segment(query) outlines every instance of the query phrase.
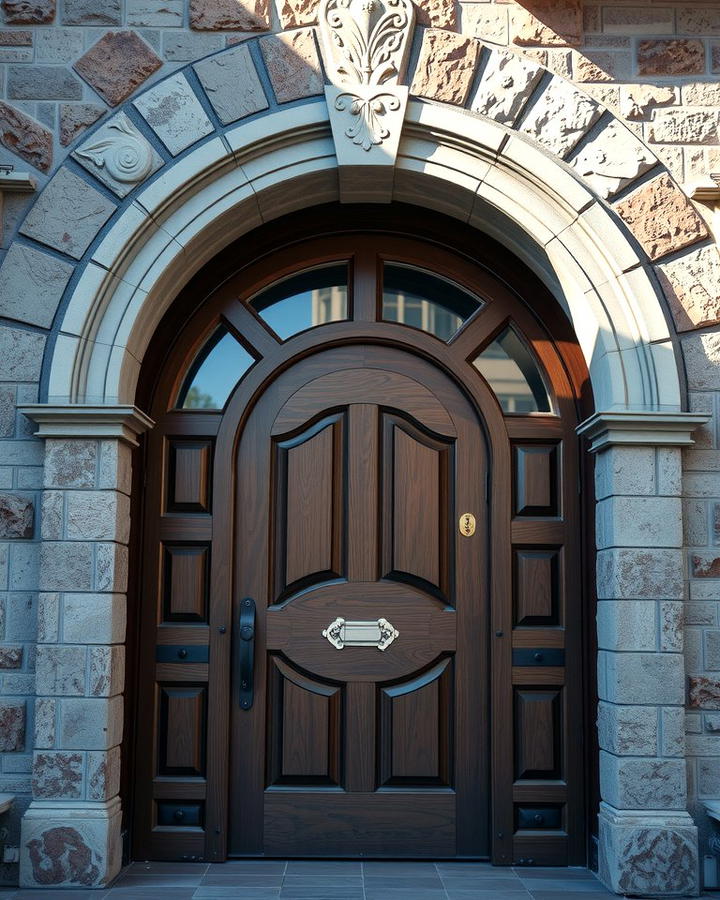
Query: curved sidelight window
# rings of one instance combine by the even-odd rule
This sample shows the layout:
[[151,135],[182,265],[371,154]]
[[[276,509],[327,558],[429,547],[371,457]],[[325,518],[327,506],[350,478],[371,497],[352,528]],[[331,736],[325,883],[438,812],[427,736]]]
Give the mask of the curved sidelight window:
[[507,413],[516,413],[550,412],[551,408],[549,396],[538,364],[532,353],[512,328],[508,327],[479,354],[473,363],[494,391],[503,411]]
[[223,409],[230,395],[242,377],[256,360],[225,327],[221,326],[213,334],[195,358],[185,379],[178,398],[177,406],[184,409],[201,409],[216,410]]
[[282,341],[302,331],[320,325],[348,318],[348,265],[344,262],[312,269],[279,281],[262,291],[249,301],[250,305]]
[[415,267],[394,263],[386,263],[383,268],[383,287],[382,318],[387,321],[397,322],[426,331],[445,341],[449,341],[467,319],[483,305],[481,301],[450,281]]

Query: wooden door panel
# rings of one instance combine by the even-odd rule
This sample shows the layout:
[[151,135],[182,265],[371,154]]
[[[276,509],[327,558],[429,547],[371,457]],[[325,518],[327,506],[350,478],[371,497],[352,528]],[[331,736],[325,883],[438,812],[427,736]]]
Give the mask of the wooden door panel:
[[454,674],[451,659],[444,659],[440,664],[412,680],[380,688],[379,744],[378,748],[379,782],[381,786],[451,786],[452,761],[454,754],[452,743],[452,727],[454,692]]
[[379,805],[377,793],[314,793],[268,792],[265,801],[264,843],[266,854],[277,856],[299,855],[308,856],[350,856],[442,858],[454,856],[456,851],[456,797],[451,793],[422,794],[411,792],[385,792]]
[[560,779],[563,773],[561,754],[562,740],[561,729],[562,689],[549,688],[543,689],[519,687],[515,691],[515,717],[516,779]]
[[385,576],[426,585],[445,598],[450,594],[450,520],[453,507],[449,477],[452,467],[452,445],[438,435],[432,438],[399,416],[387,413],[383,417],[384,446],[382,491],[385,508],[385,529],[383,537]]
[[177,684],[161,684],[157,687],[159,691],[158,768],[157,775],[165,777],[179,776],[202,777],[205,773],[205,727],[207,712],[207,694],[205,685]]
[[527,548],[514,548],[514,625],[521,627],[535,626],[552,627],[560,624],[561,603],[560,598],[560,548],[531,549]]
[[298,435],[286,440],[276,440],[275,507],[276,537],[275,546],[276,602],[285,595],[287,589],[301,582],[304,587],[319,580],[343,575],[345,557],[344,537],[346,465],[344,450],[345,416],[339,415],[313,424]]
[[209,561],[210,549],[207,544],[167,544],[163,545],[163,587],[162,622],[181,622],[204,623],[208,619]]
[[167,512],[172,513],[178,512],[203,513],[210,513],[210,498],[212,445],[212,441],[169,440],[168,445],[169,462],[168,467]]
[[560,515],[558,494],[559,484],[558,470],[559,460],[559,445],[525,444],[516,443],[513,448],[515,466],[514,501],[514,514],[520,516],[540,516],[553,517]]
[[342,691],[339,686],[324,684],[301,674],[276,656],[271,656],[269,662],[269,726],[268,785],[328,785],[339,786],[341,777],[341,747],[343,739],[342,722],[343,712]]

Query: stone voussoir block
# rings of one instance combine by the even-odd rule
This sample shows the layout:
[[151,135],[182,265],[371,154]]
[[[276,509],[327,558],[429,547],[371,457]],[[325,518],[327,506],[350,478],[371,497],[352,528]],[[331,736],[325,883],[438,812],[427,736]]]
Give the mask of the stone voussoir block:
[[720,252],[716,246],[712,245],[692,251],[680,258],[656,267],[656,271],[669,303],[675,323],[679,331],[687,331],[720,323]]
[[0,381],[17,382],[31,382],[39,379],[42,362],[46,336],[37,332],[25,330],[18,327],[0,326]]
[[563,79],[554,78],[536,100],[519,130],[560,158],[566,157],[602,114],[602,108],[591,98]]
[[263,58],[277,101],[283,103],[323,93],[324,86],[315,38],[314,29],[305,28],[268,36],[260,41]]
[[218,117],[223,124],[228,124],[257,112],[268,108],[268,103],[248,47],[243,45],[230,48],[222,53],[195,64],[194,68],[203,87]]
[[0,699],[0,752],[22,752],[25,748],[26,712],[26,701]]
[[73,270],[73,266],[37,249],[14,241],[0,267],[0,314],[8,318],[47,328],[51,326],[58,306]]
[[657,164],[658,160],[650,150],[628,129],[617,120],[613,120],[597,135],[583,146],[578,154],[572,159],[571,164],[592,188],[605,199],[619,192]]
[[172,155],[176,155],[202,138],[213,132],[213,126],[185,76],[180,73],[165,79],[157,85],[144,93],[134,102],[135,106],[165,145]]
[[495,50],[486,64],[480,83],[471,104],[471,109],[509,126],[514,125],[543,74],[543,67],[519,55],[501,50]]
[[53,139],[52,132],[10,104],[0,101],[0,143],[8,149],[42,172],[46,172],[51,169],[53,160]]
[[0,496],[0,539],[31,538],[34,530],[34,504],[32,498],[2,492]]
[[114,107],[123,102],[161,66],[162,62],[149,45],[134,31],[108,32],[74,63],[74,68],[109,105]]
[[616,210],[651,259],[656,260],[682,249],[706,238],[709,233],[704,223],[686,196],[667,174],[663,174],[644,184],[615,205]]
[[468,98],[478,61],[480,46],[478,41],[445,30],[431,28],[424,32],[420,54],[412,82],[411,93],[415,95],[460,106],[464,106]]

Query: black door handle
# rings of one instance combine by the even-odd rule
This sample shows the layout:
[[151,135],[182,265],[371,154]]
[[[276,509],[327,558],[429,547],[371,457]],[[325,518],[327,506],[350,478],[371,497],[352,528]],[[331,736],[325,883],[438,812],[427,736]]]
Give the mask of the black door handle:
[[241,602],[240,608],[239,627],[239,701],[242,709],[249,710],[253,704],[254,685],[253,683],[254,667],[255,601],[251,598],[244,598]]

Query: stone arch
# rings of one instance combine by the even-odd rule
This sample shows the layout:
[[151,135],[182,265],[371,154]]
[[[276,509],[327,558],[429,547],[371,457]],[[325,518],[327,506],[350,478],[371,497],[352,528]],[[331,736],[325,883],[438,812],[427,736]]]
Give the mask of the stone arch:
[[[315,51],[311,30],[305,29],[227,49],[157,83],[80,142],[31,208],[8,259],[19,267],[37,265],[38,245],[48,245],[74,261],[75,272],[63,297],[45,362],[47,397],[51,402],[131,402],[140,359],[152,329],[180,284],[226,242],[308,201],[356,200],[416,202],[474,224],[512,247],[546,280],[569,312],[586,357],[600,409],[681,409],[681,391],[661,278],[677,315],[691,315],[673,290],[672,268],[685,263],[671,256],[709,237],[705,224],[650,150],[594,99],[538,65],[500,50],[483,50],[482,74],[476,77],[480,42],[438,29],[425,30],[391,182],[371,188],[358,167],[339,165],[321,85],[309,79],[301,98],[271,106],[261,85],[270,84],[277,98],[288,95],[287,68],[264,64],[250,44],[272,40],[286,53],[305,59]],[[229,78],[242,73],[252,88],[242,120],[213,81],[220,70]],[[448,61],[453,53],[465,53],[465,66],[453,71]],[[668,272],[659,260],[673,258]]]

